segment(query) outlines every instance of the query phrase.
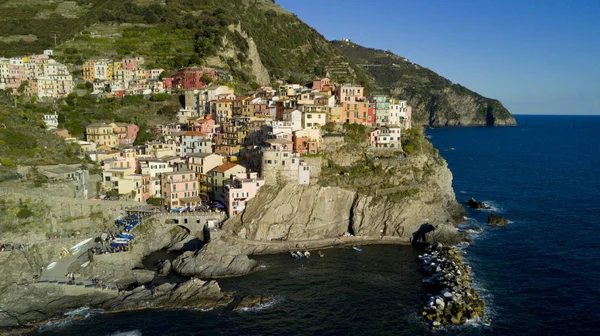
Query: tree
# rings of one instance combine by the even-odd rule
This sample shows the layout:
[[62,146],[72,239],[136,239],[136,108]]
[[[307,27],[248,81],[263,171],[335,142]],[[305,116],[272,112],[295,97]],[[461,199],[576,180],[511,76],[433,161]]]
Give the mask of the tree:
[[205,74],[203,74],[200,79],[205,85],[208,85],[212,83],[213,82],[212,78]]
[[93,83],[92,83],[88,81],[86,81],[85,86],[88,91],[93,91]]
[[163,199],[159,197],[150,197],[152,198],[148,198],[146,201],[147,204],[157,206],[161,206],[163,202]]
[[203,61],[202,60],[199,56],[199,55],[195,53],[191,55],[189,61],[188,60],[188,65],[196,65],[201,66],[203,65]]

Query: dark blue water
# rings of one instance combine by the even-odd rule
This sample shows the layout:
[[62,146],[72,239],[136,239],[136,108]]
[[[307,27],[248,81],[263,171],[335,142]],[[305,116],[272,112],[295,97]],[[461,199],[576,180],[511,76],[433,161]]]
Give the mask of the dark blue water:
[[[600,117],[518,116],[519,127],[509,128],[437,129],[428,131],[434,144],[446,159],[454,175],[454,188],[460,202],[472,197],[492,205],[494,211],[512,222],[506,228],[490,228],[484,225],[488,211],[469,211],[470,224],[484,227],[484,232],[474,235],[474,244],[467,248],[467,262],[472,266],[477,286],[486,299],[492,322],[489,326],[472,325],[435,332],[446,335],[600,335],[600,236],[596,220],[600,210],[598,195],[600,188]],[[171,310],[136,312],[117,314],[93,314],[85,320],[72,321],[40,331],[44,335],[110,335],[120,332],[143,335],[432,335],[416,314],[423,293],[414,259],[419,252],[407,247],[388,246],[384,247],[365,247],[360,254],[350,249],[326,250],[325,259],[313,258],[310,263],[294,261],[284,254],[259,258],[265,268],[260,272],[244,277],[219,281],[223,288],[236,291],[238,295],[259,294],[275,296],[274,304],[256,310],[235,312],[228,309],[209,311]],[[444,150],[452,145],[456,150]]]

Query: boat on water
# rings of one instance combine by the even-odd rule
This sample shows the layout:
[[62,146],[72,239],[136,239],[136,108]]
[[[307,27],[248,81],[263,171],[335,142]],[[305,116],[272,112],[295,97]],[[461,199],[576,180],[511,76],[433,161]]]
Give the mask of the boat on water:
[[448,150],[451,151],[455,150],[455,148],[453,147],[448,147]]
[[362,250],[360,247],[356,246],[352,246],[352,248],[356,251],[361,252]]
[[309,251],[305,251],[304,254],[304,255],[307,259],[310,258],[310,254],[311,255]]
[[325,254],[323,253],[325,252],[319,251],[318,252],[318,253],[321,258],[324,257]]

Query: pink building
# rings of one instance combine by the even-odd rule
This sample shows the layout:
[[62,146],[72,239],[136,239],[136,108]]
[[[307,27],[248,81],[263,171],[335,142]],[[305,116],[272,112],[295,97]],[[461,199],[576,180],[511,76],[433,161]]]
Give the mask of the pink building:
[[313,81],[313,90],[321,90],[325,85],[329,85],[330,83],[330,82],[329,78],[324,78],[317,80]]
[[130,58],[126,58],[122,60],[121,65],[121,69],[126,70],[132,71],[137,70],[138,66],[138,59],[134,57]]
[[225,205],[227,209],[229,217],[231,217],[243,212],[248,201],[254,197],[258,191],[265,183],[264,179],[258,177],[258,173],[254,172],[244,174],[238,174],[232,179],[231,183],[225,186]]
[[381,130],[378,128],[375,129],[369,133],[369,144],[370,146],[374,146],[378,138],[381,134]]
[[199,132],[209,134],[214,132],[215,126],[215,122],[213,119],[209,118],[197,118],[193,123],[192,127],[192,131],[197,132]]
[[269,105],[265,102],[261,102],[261,103],[252,104],[253,111],[253,115],[258,117],[263,116],[268,116],[270,112],[268,106]]
[[114,133],[117,135],[119,144],[134,144],[139,128],[136,124],[118,123],[112,123]]
[[194,207],[201,204],[201,200],[199,196],[199,182],[194,172],[186,170],[181,171],[162,173],[161,178],[161,188],[163,196],[163,204],[166,208],[171,209],[181,206],[184,207]]

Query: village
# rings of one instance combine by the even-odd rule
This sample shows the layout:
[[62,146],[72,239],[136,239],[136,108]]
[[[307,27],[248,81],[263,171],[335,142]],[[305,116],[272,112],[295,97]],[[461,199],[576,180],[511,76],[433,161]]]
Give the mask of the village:
[[[137,146],[133,145],[140,129],[137,125],[107,120],[86,125],[85,139],[72,137],[66,129],[59,129],[58,114],[43,115],[48,131],[80,145],[83,154],[102,168],[101,192],[97,192],[102,199],[123,200],[160,205],[164,210],[173,212],[214,210],[223,211],[230,217],[243,212],[248,201],[253,198],[261,187],[286,182],[311,185],[318,177],[322,166],[321,148],[324,136],[330,135],[336,125],[353,124],[369,126],[369,146],[401,151],[401,132],[411,127],[411,108],[406,102],[382,95],[366,96],[364,86],[333,82],[327,77],[304,84],[278,82],[275,86],[262,86],[250,94],[241,95],[229,86],[213,83],[224,76],[210,68],[189,67],[180,69],[171,77],[162,77],[163,69],[144,69],[144,60],[139,56],[116,61],[105,59],[87,60],[82,66],[82,80],[91,84],[92,94],[104,97],[119,98],[129,95],[148,95],[154,93],[167,93],[181,95],[182,107],[177,113],[177,122],[150,125],[148,130],[156,139]],[[73,92],[73,79],[64,66],[50,58],[52,50],[20,59],[0,59],[0,85],[18,95],[59,98]],[[80,169],[64,166],[46,168],[41,171],[51,180],[67,179],[80,180],[84,178]],[[78,196],[88,198],[86,189]]]

